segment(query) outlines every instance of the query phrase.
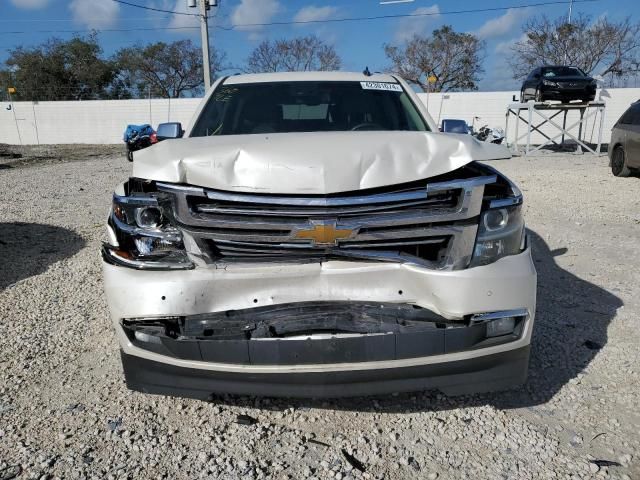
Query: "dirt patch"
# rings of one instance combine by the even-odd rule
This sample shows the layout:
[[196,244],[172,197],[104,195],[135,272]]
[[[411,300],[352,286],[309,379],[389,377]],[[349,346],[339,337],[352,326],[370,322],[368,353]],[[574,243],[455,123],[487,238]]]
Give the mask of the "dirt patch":
[[86,160],[98,157],[105,157],[124,156],[126,148],[122,145],[105,145],[73,144],[51,145],[28,145],[22,146],[16,145],[0,144],[0,169],[4,169],[37,165],[43,165],[82,160]]

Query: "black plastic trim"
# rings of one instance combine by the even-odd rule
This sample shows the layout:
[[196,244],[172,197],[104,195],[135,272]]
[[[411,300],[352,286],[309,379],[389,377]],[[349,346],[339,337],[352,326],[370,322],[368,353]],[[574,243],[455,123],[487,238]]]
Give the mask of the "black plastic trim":
[[385,394],[400,392],[437,389],[448,395],[456,395],[478,393],[516,388],[526,381],[530,349],[528,345],[519,349],[458,361],[410,367],[326,372],[282,373],[237,373],[185,368],[141,358],[120,352],[128,388],[145,393],[194,398],[208,400],[219,394],[253,395],[279,397],[330,398]]

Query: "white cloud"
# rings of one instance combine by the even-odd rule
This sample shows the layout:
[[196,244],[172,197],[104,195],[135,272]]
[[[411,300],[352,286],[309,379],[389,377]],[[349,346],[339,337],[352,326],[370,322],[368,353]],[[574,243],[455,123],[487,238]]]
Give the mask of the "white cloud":
[[[270,22],[277,13],[281,10],[281,6],[278,0],[241,0],[240,4],[233,10],[231,17],[231,21],[233,25],[261,24]],[[238,26],[237,29],[251,32],[249,36],[250,40],[255,40],[259,38],[258,33],[264,28],[258,25]]]
[[45,7],[49,2],[49,0],[11,0],[11,3],[15,6],[19,8],[30,9],[39,9]]
[[300,9],[295,15],[293,20],[297,22],[306,22],[327,20],[328,19],[335,16],[339,10],[337,7],[330,6],[318,7],[310,5]]
[[[168,17],[166,13],[154,12],[148,12],[148,16],[155,27],[183,28],[185,27],[198,28],[200,24],[197,15],[199,12],[199,8],[191,8],[187,6],[187,0],[146,0],[146,6],[162,10],[186,13],[191,15],[186,15],[174,14]],[[189,34],[187,30],[186,32],[177,32],[182,34],[186,33]],[[210,11],[210,17],[212,16]]]
[[480,39],[486,39],[500,37],[510,33],[513,31],[514,27],[519,26],[522,21],[534,12],[528,8],[523,9],[510,9],[500,16],[489,20],[482,25],[475,33]]
[[512,55],[512,47],[518,42],[523,42],[527,40],[528,36],[524,33],[518,37],[514,38],[498,43],[495,47],[495,53],[499,55],[508,56]]
[[80,0],[72,0],[68,6],[72,13],[74,21],[87,27],[96,29],[105,28],[112,26],[116,23],[120,8],[116,2],[108,1]]
[[409,40],[415,35],[420,34],[424,34],[428,27],[432,24],[433,20],[439,17],[440,10],[438,4],[427,7],[420,7],[410,13],[417,16],[402,18],[398,22],[394,38],[395,42],[399,43]]
[[[200,21],[197,16],[177,15],[172,15],[171,20],[168,26],[172,28],[197,27],[200,25]],[[163,9],[167,9],[173,11],[192,14],[199,14],[199,7],[194,8],[188,7],[186,0],[174,0],[173,2],[169,1],[170,5],[169,7],[163,7]]]

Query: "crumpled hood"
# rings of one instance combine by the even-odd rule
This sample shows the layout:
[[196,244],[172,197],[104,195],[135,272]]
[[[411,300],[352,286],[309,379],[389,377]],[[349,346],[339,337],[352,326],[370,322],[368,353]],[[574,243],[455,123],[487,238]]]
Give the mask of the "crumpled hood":
[[237,192],[326,194],[372,188],[424,179],[454,170],[474,160],[486,160],[511,157],[507,147],[478,141],[471,136],[424,132],[360,132],[323,132],[237,135],[166,140],[134,154],[133,176],[144,179],[185,184]]

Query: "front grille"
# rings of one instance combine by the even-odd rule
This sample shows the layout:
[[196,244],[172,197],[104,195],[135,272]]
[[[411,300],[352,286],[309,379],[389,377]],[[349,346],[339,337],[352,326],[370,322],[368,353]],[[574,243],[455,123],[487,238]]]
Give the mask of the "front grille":
[[458,180],[429,183],[421,182],[380,189],[335,195],[317,196],[244,194],[158,183],[158,189],[169,194],[174,222],[197,243],[206,261],[212,262],[259,261],[318,261],[350,258],[413,263],[430,268],[447,269],[465,268],[470,259],[477,231],[477,217],[480,213],[485,185],[496,181],[496,175],[485,175]]

